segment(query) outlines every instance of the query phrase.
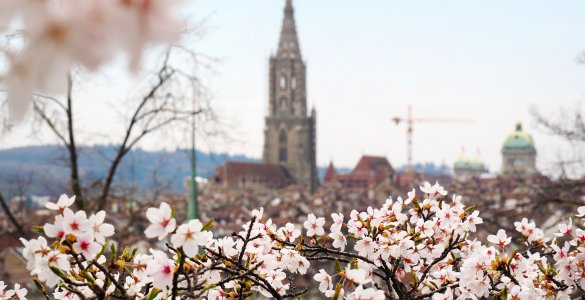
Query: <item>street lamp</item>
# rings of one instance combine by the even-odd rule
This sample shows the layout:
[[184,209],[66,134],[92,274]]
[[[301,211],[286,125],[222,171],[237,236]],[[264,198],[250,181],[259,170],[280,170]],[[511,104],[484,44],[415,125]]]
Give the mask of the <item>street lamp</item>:
[[190,189],[187,214],[187,219],[192,220],[198,218],[198,197],[196,175],[197,177],[196,164],[196,112],[196,101],[194,96],[193,101],[192,124],[191,128],[192,130],[191,142],[192,140],[191,155],[191,168]]

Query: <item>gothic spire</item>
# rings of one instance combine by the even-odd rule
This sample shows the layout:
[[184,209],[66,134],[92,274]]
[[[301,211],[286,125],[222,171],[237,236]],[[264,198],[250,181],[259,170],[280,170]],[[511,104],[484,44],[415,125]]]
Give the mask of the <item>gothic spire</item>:
[[286,5],[284,11],[284,17],[281,31],[279,44],[277,53],[278,57],[299,58],[301,57],[300,48],[298,41],[295,21],[294,16],[294,9],[292,4],[292,0],[286,0]]

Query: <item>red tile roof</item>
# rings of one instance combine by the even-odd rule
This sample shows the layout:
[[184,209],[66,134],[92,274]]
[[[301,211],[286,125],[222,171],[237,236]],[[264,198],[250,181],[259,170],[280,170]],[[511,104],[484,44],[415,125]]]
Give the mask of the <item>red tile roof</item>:
[[[379,184],[386,179],[390,179],[394,176],[395,172],[389,162],[385,157],[373,156],[362,156],[355,168],[348,174],[335,174],[331,163],[325,175],[324,182],[339,182],[343,187],[347,187],[351,188],[356,187],[365,188],[375,184]],[[331,179],[327,178],[329,174],[333,178]]]
[[335,170],[332,162],[330,162],[330,163],[323,178],[323,182],[325,183],[334,181],[336,175],[336,171]]
[[381,170],[383,169],[394,172],[394,171],[388,160],[384,157],[372,156],[362,156],[362,157],[352,172],[352,174],[365,173],[369,173],[374,170]]

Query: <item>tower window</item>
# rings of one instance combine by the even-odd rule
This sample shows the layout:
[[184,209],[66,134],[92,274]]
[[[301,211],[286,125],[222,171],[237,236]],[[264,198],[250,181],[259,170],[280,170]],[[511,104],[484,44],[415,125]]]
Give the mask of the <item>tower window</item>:
[[291,80],[291,88],[294,90],[296,87],[296,78],[294,75]]
[[286,111],[288,108],[288,103],[286,99],[285,98],[281,98],[280,104],[281,108],[281,111]]
[[280,87],[282,90],[286,89],[287,85],[287,79],[286,75],[282,74],[284,75],[281,75],[280,80]]
[[285,131],[283,130],[281,130],[279,136],[279,159],[278,157],[279,162],[287,162],[287,135]]

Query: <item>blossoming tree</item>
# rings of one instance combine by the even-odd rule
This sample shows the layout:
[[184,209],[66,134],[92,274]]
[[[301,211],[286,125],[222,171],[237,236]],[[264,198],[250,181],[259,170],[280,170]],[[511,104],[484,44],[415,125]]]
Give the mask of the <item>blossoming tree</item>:
[[[306,291],[294,286],[289,275],[305,274],[314,262],[329,262],[331,268],[318,270],[313,278],[324,297],[335,299],[484,299],[490,298],[513,299],[540,299],[577,297],[585,294],[585,232],[571,221],[559,225],[554,237],[547,239],[542,231],[526,218],[514,224],[523,240],[513,241],[503,229],[488,237],[485,242],[470,238],[482,222],[479,212],[464,206],[461,196],[448,197],[442,186],[426,184],[419,189],[423,193],[409,192],[407,198],[388,199],[384,205],[361,212],[353,211],[349,217],[334,213],[329,220],[309,214],[303,230],[291,223],[280,226],[264,218],[262,209],[255,210],[241,231],[226,237],[213,237],[211,222],[203,224],[197,219],[178,226],[172,209],[166,202],[147,210],[146,215],[151,224],[145,231],[146,238],[155,239],[165,242],[165,249],[150,249],[149,253],[139,253],[133,248],[117,249],[110,239],[115,235],[113,225],[104,223],[105,211],[88,216],[83,212],[70,209],[75,199],[62,196],[57,203],[49,203],[46,207],[56,212],[54,222],[46,224],[39,231],[43,234],[35,239],[23,240],[25,258],[34,281],[47,298],[66,299],[122,298],[127,299],[174,299],[201,298],[214,299],[247,298],[257,293],[276,299],[299,297]],[[26,291],[17,286],[8,291],[2,282],[0,289],[6,298],[25,298]],[[585,207],[580,207],[578,217],[585,217]]]
[[[579,297],[585,295],[585,232],[571,221],[558,225],[558,232],[550,239],[527,218],[515,223],[516,229],[524,238],[514,242],[503,229],[481,241],[473,238],[476,227],[483,222],[478,212],[464,205],[461,196],[450,197],[441,186],[426,184],[420,188],[422,193],[410,192],[407,198],[388,199],[384,205],[361,212],[353,211],[348,218],[335,212],[329,222],[323,217],[310,214],[302,228],[294,224],[273,224],[271,219],[264,218],[262,208],[254,210],[250,220],[229,237],[213,237],[212,224],[194,220],[178,225],[172,208],[164,203],[148,209],[146,215],[151,224],[145,231],[146,237],[166,242],[165,247],[140,254],[136,248],[119,249],[112,240],[116,229],[105,221],[106,211],[89,215],[83,210],[73,211],[74,198],[65,196],[46,207],[55,211],[55,220],[38,228],[40,236],[31,240],[22,239],[27,266],[38,289],[48,299],[170,299],[205,298],[210,299],[247,298],[257,294],[276,299],[299,297],[304,294],[289,278],[294,274],[304,275],[316,262],[329,263],[331,268],[317,270],[313,278],[323,296],[335,299],[488,299],[540,299]],[[166,0],[0,0],[0,31],[6,30],[19,18],[26,43],[20,51],[6,51],[11,66],[1,79],[9,91],[9,102],[16,119],[26,110],[34,93],[65,91],[62,80],[73,66],[82,66],[93,71],[120,53],[128,53],[132,68],[136,68],[144,45],[154,42],[168,42],[175,39],[181,28],[170,12],[178,1]],[[0,299],[25,299],[28,291],[17,284],[9,288],[0,280]],[[580,207],[577,217],[585,217],[585,207]]]

